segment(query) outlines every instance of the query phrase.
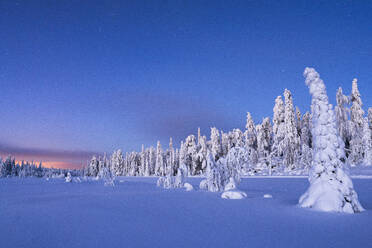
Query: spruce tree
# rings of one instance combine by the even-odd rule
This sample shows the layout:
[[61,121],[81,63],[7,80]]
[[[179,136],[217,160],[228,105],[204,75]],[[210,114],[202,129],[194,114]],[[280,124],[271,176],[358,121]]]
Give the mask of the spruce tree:
[[246,130],[244,134],[245,140],[245,147],[248,153],[249,159],[248,163],[250,164],[248,165],[256,165],[258,161],[257,154],[257,137],[256,130],[254,122],[250,113],[248,111],[247,116]]
[[302,195],[299,201],[300,206],[311,208],[322,211],[331,211],[351,213],[355,213],[364,211],[358,200],[357,193],[354,191],[352,182],[348,175],[344,172],[343,162],[345,158],[344,148],[344,144],[338,132],[336,120],[332,105],[329,104],[325,86],[318,73],[312,68],[306,68],[304,72],[305,80],[312,96],[312,103],[311,107],[312,113],[313,155],[312,167],[309,176],[310,186],[304,195]]
[[155,175],[158,176],[164,176],[165,174],[164,168],[163,153],[161,146],[160,141],[157,142],[156,154],[155,171]]
[[298,155],[300,142],[297,130],[294,110],[293,106],[293,102],[292,95],[290,91],[286,89],[284,93],[285,99],[285,131],[284,146],[285,144],[284,153],[284,163],[287,168],[294,169],[295,165],[297,161],[297,157]]
[[284,153],[284,147],[285,149],[284,142],[286,129],[285,131],[285,112],[284,103],[281,96],[278,96],[275,101],[275,105],[273,109],[273,135],[272,158],[277,162],[275,163],[281,164]]
[[335,108],[336,119],[337,121],[338,131],[341,137],[345,144],[345,150],[347,157],[349,154],[350,134],[349,122],[348,117],[349,109],[347,108],[347,104],[349,104],[349,98],[343,94],[343,91],[341,87],[337,90],[336,99],[337,104]]
[[362,108],[362,103],[360,94],[358,88],[357,79],[354,79],[352,83],[351,104],[352,102],[351,111],[351,125],[352,123],[351,130],[350,153],[349,160],[352,165],[357,165],[363,162],[363,133],[364,117],[363,119],[364,112]]
[[219,159],[222,154],[222,148],[221,143],[220,134],[217,128],[213,127],[211,129],[211,152],[216,162]]
[[271,158],[270,153],[271,155],[272,141],[272,126],[270,120],[270,118],[266,117],[265,119],[264,117],[262,124],[257,125],[256,129],[257,135],[257,144],[258,148],[257,149],[260,169],[270,169],[271,171]]

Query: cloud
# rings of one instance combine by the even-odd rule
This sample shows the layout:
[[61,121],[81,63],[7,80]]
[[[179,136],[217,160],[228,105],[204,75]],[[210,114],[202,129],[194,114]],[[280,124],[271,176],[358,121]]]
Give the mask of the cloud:
[[100,153],[92,151],[79,151],[61,150],[51,149],[35,148],[23,147],[6,144],[0,143],[0,156],[4,157],[9,155],[13,156],[18,160],[24,160],[43,161],[46,167],[65,168],[81,168],[82,163],[83,164],[95,154],[99,155]]

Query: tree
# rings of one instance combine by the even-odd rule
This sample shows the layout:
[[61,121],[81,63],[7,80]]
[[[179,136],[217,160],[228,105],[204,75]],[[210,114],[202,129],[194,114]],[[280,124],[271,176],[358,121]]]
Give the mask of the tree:
[[246,129],[244,133],[245,141],[245,147],[248,153],[249,159],[248,161],[249,165],[256,165],[258,161],[257,152],[257,135],[255,126],[254,122],[250,113],[248,111],[247,116],[247,118]]
[[259,167],[261,167],[261,169],[268,169],[268,167],[271,171],[271,158],[270,153],[271,155],[272,139],[272,127],[270,122],[270,118],[266,117],[265,119],[264,117],[262,124],[257,125],[256,129],[257,135],[257,143],[258,147],[257,150],[259,162]]
[[205,136],[201,136],[199,139],[199,146],[197,155],[198,167],[200,167],[200,174],[204,174],[206,172],[207,164],[207,156],[208,150],[206,138]]
[[212,127],[211,130],[211,152],[216,162],[219,159],[222,154],[222,149],[220,135],[218,129],[214,127]]
[[345,159],[344,144],[338,132],[335,116],[332,106],[329,104],[325,86],[318,73],[312,68],[306,68],[304,72],[305,80],[312,96],[312,104],[311,108],[312,112],[313,154],[312,168],[309,174],[310,187],[301,197],[299,201],[300,206],[311,208],[322,211],[331,211],[353,213],[361,212],[363,209],[358,200],[357,193],[354,191],[352,182],[348,175],[343,171],[343,162]]
[[250,165],[249,163],[250,159],[249,153],[245,147],[235,147],[231,149],[230,150],[226,157],[226,163],[227,167],[231,172],[229,173],[233,175],[235,181],[239,181],[240,180],[239,175],[243,175],[247,173],[249,169]]
[[301,134],[300,138],[301,150],[300,165],[304,171],[306,173],[309,169],[311,165],[312,155],[312,138],[310,120],[310,114],[311,113],[307,112],[303,115],[301,122]]
[[214,155],[212,153],[208,152],[207,159],[207,166],[206,179],[202,180],[200,183],[200,189],[203,189],[212,192],[217,192],[222,191],[224,190],[224,186],[222,180],[221,172],[219,166],[215,161]]
[[297,156],[299,152],[300,140],[298,135],[293,104],[292,95],[290,91],[286,89],[284,93],[285,99],[285,127],[284,150],[284,163],[287,168],[293,169],[297,161]]
[[123,155],[121,150],[119,149],[116,151],[114,151],[111,157],[111,171],[112,171],[114,175],[118,176],[122,174],[124,161]]
[[177,169],[177,173],[174,182],[174,187],[176,188],[180,188],[184,187],[185,179],[187,177],[188,173],[187,168],[185,164],[181,164],[179,168]]
[[96,177],[98,175],[99,171],[99,162],[97,158],[95,157],[97,156],[93,156],[88,166],[89,170],[88,168],[88,175],[94,177]]
[[110,167],[105,167],[100,171],[99,175],[100,173],[99,177],[102,178],[103,182],[104,182],[104,186],[115,186],[114,180],[115,182],[115,176],[113,172],[108,168]]
[[363,132],[363,139],[362,137],[363,145],[363,158],[364,156],[363,164],[368,166],[372,165],[372,138],[371,130],[369,127],[367,118],[366,117],[364,121]]
[[305,145],[309,147],[310,149],[312,146],[312,137],[310,123],[310,119],[311,117],[309,112],[306,112],[303,116],[301,122],[302,123],[301,126],[301,145]]
[[[371,136],[372,134],[372,108],[371,106],[368,110],[368,119],[369,127],[371,130]],[[372,139],[372,136],[371,137]]]
[[301,133],[302,126],[301,113],[299,107],[296,106],[296,122],[297,134],[300,138],[301,140],[301,135],[302,131]]
[[272,157],[277,160],[278,160],[278,163],[281,163],[283,155],[284,155],[284,150],[285,128],[285,112],[284,103],[281,96],[278,96],[275,101],[275,105],[273,111],[274,115],[273,116],[273,140],[272,153]]
[[157,142],[156,155],[155,173],[155,175],[159,176],[163,176],[165,175],[164,166],[163,154],[161,146],[160,141]]
[[351,130],[350,153],[349,160],[352,165],[357,165],[363,162],[363,133],[364,117],[363,119],[364,112],[362,108],[362,103],[357,83],[357,79],[354,79],[352,83],[351,104],[352,102],[351,111],[351,123],[352,125]]
[[336,100],[337,104],[335,108],[335,109],[338,131],[341,137],[345,144],[345,151],[347,156],[349,155],[348,148],[349,150],[350,138],[350,133],[348,116],[349,110],[346,106],[349,104],[349,98],[343,94],[342,88],[340,87],[337,92],[336,96]]

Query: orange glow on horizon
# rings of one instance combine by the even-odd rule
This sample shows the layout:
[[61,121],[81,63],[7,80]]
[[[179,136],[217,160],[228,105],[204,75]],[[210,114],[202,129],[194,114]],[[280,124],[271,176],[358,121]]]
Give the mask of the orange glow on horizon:
[[[48,168],[67,169],[78,169],[82,168],[81,164],[74,163],[70,162],[60,161],[41,161],[43,167]],[[32,160],[34,161],[26,160],[15,160],[16,164],[17,164],[21,165],[22,161],[26,162],[27,161],[30,163],[34,162],[33,163],[38,166],[40,163],[40,161]]]

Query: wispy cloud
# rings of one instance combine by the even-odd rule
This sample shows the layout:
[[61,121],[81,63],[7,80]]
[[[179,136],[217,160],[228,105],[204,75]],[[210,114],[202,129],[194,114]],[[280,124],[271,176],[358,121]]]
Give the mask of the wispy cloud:
[[25,160],[42,161],[46,167],[64,168],[80,168],[89,158],[95,154],[101,154],[93,151],[79,151],[48,149],[39,148],[23,147],[0,143],[0,156],[4,157],[9,155],[13,156],[18,160]]

